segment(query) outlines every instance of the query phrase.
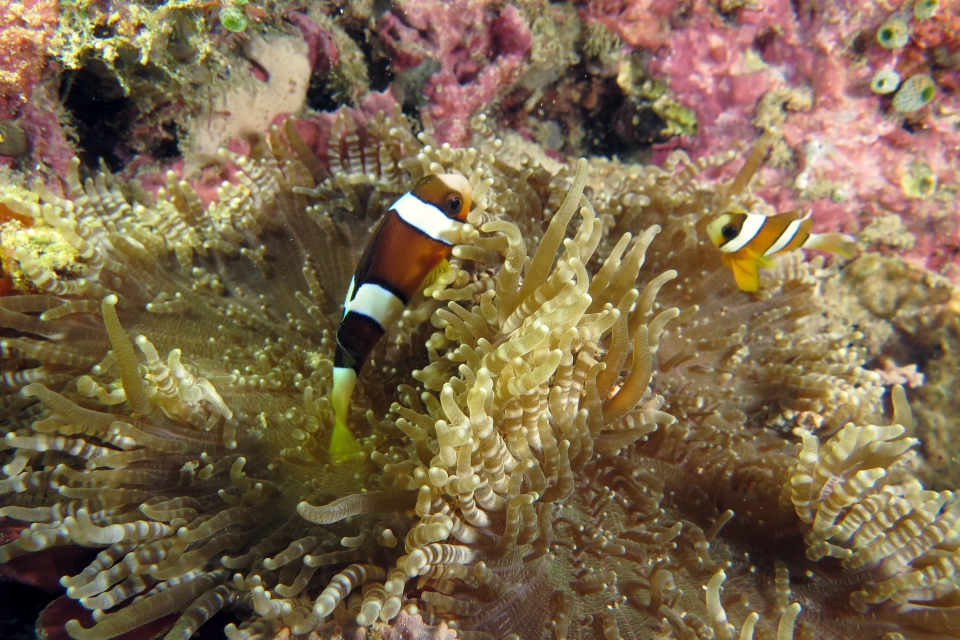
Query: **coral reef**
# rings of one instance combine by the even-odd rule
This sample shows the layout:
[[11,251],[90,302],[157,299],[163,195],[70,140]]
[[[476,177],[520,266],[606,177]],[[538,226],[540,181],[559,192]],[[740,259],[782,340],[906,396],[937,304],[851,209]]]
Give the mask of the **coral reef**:
[[0,5],[0,120],[6,120],[14,116],[19,108],[28,102],[46,64],[44,58],[47,44],[55,29],[57,16],[57,2],[53,0],[30,0],[22,1],[4,0]]
[[[863,336],[845,319],[825,312],[823,290],[832,283],[822,261],[787,253],[764,277],[757,296],[739,291],[698,228],[705,215],[735,201],[755,210],[770,206],[747,187],[759,162],[747,162],[732,184],[701,182],[699,173],[733,159],[731,153],[694,162],[677,152],[660,167],[600,160],[572,165],[505,148],[481,116],[471,121],[474,146],[457,150],[438,143],[428,122],[420,135],[399,108],[366,120],[341,109],[318,159],[289,122],[253,144],[249,156],[221,151],[230,179],[207,208],[190,185],[170,173],[155,202],[135,202],[103,175],[81,182],[76,161],[68,169],[63,197],[44,184],[1,200],[15,215],[0,230],[20,291],[0,299],[0,416],[5,434],[1,517],[29,525],[0,551],[5,563],[70,546],[100,550],[84,569],[61,580],[68,593],[52,606],[73,638],[108,638],[142,628],[185,639],[221,608],[235,609],[243,622],[226,627],[229,638],[266,638],[371,628],[375,634],[427,624],[463,637],[591,637],[846,638],[957,637],[960,503],[950,491],[925,491],[916,480],[915,428],[902,388],[893,388],[891,413],[883,409],[881,375],[864,369]],[[459,172],[472,182],[475,201],[447,276],[432,284],[377,347],[355,390],[351,417],[367,459],[337,466],[325,452],[333,417],[328,399],[338,305],[369,226],[414,180],[436,172]],[[50,255],[62,255],[70,269],[43,262]],[[94,615],[62,617],[78,604]],[[46,233],[35,253],[25,240]]]
[[[233,638],[395,637],[898,638],[960,637],[957,364],[960,342],[956,214],[959,17],[954,4],[936,2],[790,2],[599,0],[578,3],[409,0],[315,4],[229,2],[0,2],[0,347],[0,576],[49,589],[67,588],[38,621],[50,636],[188,638],[220,611],[233,612],[224,633]],[[347,282],[374,222],[416,179],[441,171],[469,178],[477,198],[446,277],[430,285],[376,349],[359,382],[351,412],[365,459],[337,465],[328,456],[333,339]],[[740,292],[702,231],[706,220],[731,204],[766,213],[812,207],[817,229],[855,232],[866,253],[848,264],[788,253],[765,272],[757,295]],[[732,162],[759,130],[774,142],[768,161]],[[571,163],[584,149],[611,157]],[[98,175],[101,161],[122,174]]]
[[234,140],[255,138],[260,132],[267,130],[275,119],[300,112],[304,107],[311,75],[311,66],[308,56],[308,44],[297,36],[272,36],[268,38],[259,37],[251,38],[246,47],[245,56],[265,71],[266,82],[239,74],[231,78],[232,82],[223,87],[221,92],[199,116],[194,137],[187,145],[191,152],[214,157],[219,148]]
[[532,37],[530,29],[517,7],[509,4],[496,11],[494,6],[485,0],[458,0],[451,2],[436,0],[402,0],[381,16],[377,32],[391,58],[391,67],[397,74],[428,66],[429,77],[423,85],[422,91],[426,99],[421,109],[435,121],[438,140],[460,146],[470,141],[469,119],[476,113],[485,109],[519,79],[527,63],[526,58],[532,47]]

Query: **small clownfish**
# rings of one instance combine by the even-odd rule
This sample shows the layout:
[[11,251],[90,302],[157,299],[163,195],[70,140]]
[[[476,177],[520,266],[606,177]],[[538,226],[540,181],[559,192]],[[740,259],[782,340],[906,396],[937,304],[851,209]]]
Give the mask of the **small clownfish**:
[[814,234],[809,231],[812,225],[809,212],[804,216],[797,211],[786,212],[772,216],[750,213],[739,207],[735,207],[730,211],[720,215],[705,227],[711,240],[723,253],[723,262],[731,268],[738,286],[744,291],[757,291],[759,284],[759,267],[769,268],[773,265],[769,257],[785,251],[801,248],[832,252],[847,258],[852,257],[856,249],[856,239],[848,235],[837,233]]
[[424,177],[409,192],[399,198],[383,217],[363,252],[344,301],[344,314],[337,331],[331,402],[336,416],[329,449],[332,458],[338,462],[348,459],[361,450],[345,421],[357,378],[368,357],[389,326],[396,320],[411,299],[423,286],[449,267],[447,261],[471,206],[472,189],[467,179],[460,175],[441,174]]

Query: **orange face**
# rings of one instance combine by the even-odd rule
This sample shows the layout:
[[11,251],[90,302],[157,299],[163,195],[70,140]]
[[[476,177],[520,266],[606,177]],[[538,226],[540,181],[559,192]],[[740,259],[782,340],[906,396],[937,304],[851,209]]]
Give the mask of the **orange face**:
[[439,175],[428,176],[419,181],[410,192],[424,202],[434,205],[448,217],[464,223],[472,204],[472,188],[469,182],[465,177],[455,174],[437,174]]

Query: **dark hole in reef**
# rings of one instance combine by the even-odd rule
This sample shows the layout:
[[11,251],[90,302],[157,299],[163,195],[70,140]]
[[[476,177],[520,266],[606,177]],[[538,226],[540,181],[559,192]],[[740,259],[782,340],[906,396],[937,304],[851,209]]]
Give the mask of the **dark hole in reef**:
[[664,134],[666,127],[666,121],[649,106],[637,107],[628,102],[620,111],[614,125],[614,129],[624,141],[633,142],[636,148],[645,148],[659,142],[665,142],[669,137]]
[[630,149],[627,145],[627,140],[623,140],[614,130],[614,122],[617,115],[623,107],[627,98],[614,82],[609,80],[603,83],[601,91],[597,92],[600,96],[595,108],[587,110],[581,107],[585,136],[584,141],[589,153],[607,156],[618,154],[626,154]]
[[348,30],[348,34],[359,46],[367,61],[370,85],[371,91],[383,91],[387,89],[394,78],[394,74],[390,66],[390,59],[379,40],[372,36],[368,37],[361,33],[355,33]]
[[520,86],[501,100],[495,113],[500,125],[511,129],[534,128],[537,122],[558,123],[563,141],[559,148],[549,147],[564,154],[616,156],[641,160],[651,144],[668,140],[670,136],[665,135],[666,122],[647,104],[628,99],[613,77],[603,78],[588,71],[588,62],[581,62],[577,68],[568,73],[566,78],[547,86],[532,107],[528,102],[533,93]]
[[650,107],[624,95],[616,83],[615,78],[609,78],[603,82],[597,106],[591,110],[583,112],[583,124],[586,135],[584,140],[587,153],[608,156],[616,155],[626,157],[655,143],[665,141],[669,138],[663,134],[667,123]]
[[402,106],[402,112],[411,119],[415,122],[420,122],[420,108],[419,104],[414,103],[410,103],[404,103]]
[[766,29],[757,34],[753,42],[753,48],[759,52],[763,56],[771,45],[775,42],[777,35],[773,29]]
[[68,71],[63,74],[59,90],[60,100],[70,114],[79,138],[79,156],[83,163],[90,167],[97,167],[102,159],[111,171],[119,171],[124,165],[119,153],[136,112],[134,102],[126,96],[116,78],[101,61],[92,60],[81,69]]
[[341,105],[328,90],[324,77],[314,74],[311,78],[306,97],[306,101],[308,106],[318,111],[334,111]]
[[[481,60],[473,57],[465,47],[457,47],[450,53],[450,57],[455,59],[462,58],[453,68],[453,72],[456,79],[460,84],[468,84],[475,81],[483,67]],[[499,54],[495,53],[494,57]]]
[[103,39],[112,37],[114,34],[113,28],[107,25],[96,25],[93,30],[93,35],[98,38]]
[[394,79],[394,74],[390,67],[390,61],[388,56],[373,56],[369,61],[369,77],[371,90],[376,91],[385,91]]
[[179,138],[176,125],[172,122],[167,122],[161,125],[161,129],[165,135],[157,139],[148,149],[150,155],[159,160],[171,160],[179,157],[181,153],[179,146]]
[[909,133],[913,134],[917,132],[917,127],[915,123],[907,119],[905,119],[902,125],[902,128]]
[[457,65],[454,70],[455,77],[460,84],[464,85],[474,82],[482,69],[482,65],[475,61],[471,60]]
[[860,32],[854,39],[851,45],[851,49],[854,54],[858,56],[864,55],[871,42],[872,39],[867,32]]

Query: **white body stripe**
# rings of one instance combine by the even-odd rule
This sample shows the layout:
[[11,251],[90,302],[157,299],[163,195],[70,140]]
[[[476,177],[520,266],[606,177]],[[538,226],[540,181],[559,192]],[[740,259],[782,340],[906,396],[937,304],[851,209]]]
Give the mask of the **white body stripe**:
[[348,290],[344,300],[343,307],[343,317],[347,317],[346,316],[350,309],[350,302],[353,296],[355,287],[355,276],[352,276]]
[[405,306],[401,300],[391,292],[376,284],[364,283],[359,288],[354,298],[349,304],[349,311],[361,314],[373,319],[385,330],[398,316],[403,310]]
[[721,251],[728,253],[733,253],[743,248],[756,237],[766,221],[767,217],[759,214],[747,214],[740,232],[737,236],[720,247]]
[[798,231],[799,231],[802,220],[796,220],[791,222],[780,236],[768,250],[766,251],[764,255],[770,256],[780,251],[790,243],[795,238]]
[[456,220],[449,218],[435,206],[424,202],[411,193],[407,193],[397,200],[392,209],[396,211],[402,220],[432,238],[446,244],[451,245],[458,241],[462,224]]

